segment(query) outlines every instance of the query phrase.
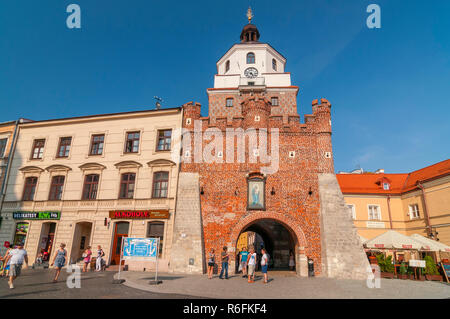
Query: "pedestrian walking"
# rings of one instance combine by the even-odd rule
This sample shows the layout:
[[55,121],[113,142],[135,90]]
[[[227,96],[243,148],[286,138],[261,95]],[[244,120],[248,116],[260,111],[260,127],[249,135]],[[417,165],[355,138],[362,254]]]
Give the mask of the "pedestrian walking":
[[208,278],[211,279],[212,279],[214,267],[215,265],[215,252],[213,248],[211,248],[208,259]]
[[242,268],[243,278],[247,277],[247,263],[249,252],[248,252],[246,247],[243,247],[243,248],[240,254],[240,264]]
[[255,275],[256,260],[257,256],[253,247],[250,248],[250,253],[248,256],[248,283],[254,283]]
[[84,252],[82,256],[84,259],[83,258],[84,263],[83,268],[83,272],[86,272],[91,260],[92,253],[91,248],[89,245],[86,250]]
[[268,273],[267,275],[269,260],[269,256],[266,251],[264,247],[261,251],[262,255],[261,260],[261,268],[264,278],[264,283],[267,283],[268,281]]
[[223,252],[221,253],[221,257],[222,267],[221,272],[219,276],[220,279],[223,279],[223,275],[225,275],[225,279],[228,279],[228,267],[229,255],[227,251],[227,247],[225,245],[223,248]]
[[100,245],[98,245],[97,253],[96,264],[96,271],[100,271],[102,270],[103,258],[105,255],[105,254]]
[[13,283],[15,279],[19,276],[20,276],[23,263],[24,263],[25,260],[25,270],[28,266],[28,258],[26,250],[23,248],[23,244],[19,244],[16,249],[12,249],[9,253],[8,257],[7,258],[7,263],[9,262],[10,267],[9,274],[9,285],[10,289],[14,289],[14,285]]
[[2,278],[4,276],[8,277],[9,276],[9,272],[10,266],[8,259],[9,254],[12,249],[10,246],[9,246],[4,256],[2,257],[3,267],[1,274]]
[[291,271],[294,270],[295,264],[295,260],[294,255],[291,249],[289,259],[289,267]]
[[53,282],[56,283],[60,274],[62,268],[65,264],[68,259],[67,256],[67,252],[65,248],[66,245],[63,243],[61,243],[59,248],[51,264],[51,266],[55,265],[56,272],[54,277]]

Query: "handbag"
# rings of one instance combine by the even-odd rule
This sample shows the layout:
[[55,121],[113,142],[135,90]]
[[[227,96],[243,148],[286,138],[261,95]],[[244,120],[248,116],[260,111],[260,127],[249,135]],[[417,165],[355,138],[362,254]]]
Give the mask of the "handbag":
[[242,271],[242,264],[239,264],[238,270],[239,272]]
[[84,252],[82,255],[83,258],[86,258],[87,256],[86,252],[85,254]]

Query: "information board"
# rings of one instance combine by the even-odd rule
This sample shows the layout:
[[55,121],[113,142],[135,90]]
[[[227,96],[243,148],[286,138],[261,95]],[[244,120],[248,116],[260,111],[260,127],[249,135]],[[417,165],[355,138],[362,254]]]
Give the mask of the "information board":
[[158,238],[131,238],[127,237],[129,238],[124,238],[123,253],[123,259],[140,258],[156,258],[158,249]]

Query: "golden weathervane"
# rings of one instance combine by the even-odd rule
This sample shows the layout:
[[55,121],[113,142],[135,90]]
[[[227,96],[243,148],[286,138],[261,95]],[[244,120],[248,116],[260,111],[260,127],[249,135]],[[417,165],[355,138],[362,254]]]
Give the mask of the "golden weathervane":
[[249,23],[250,24],[253,17],[254,17],[250,6],[247,11],[247,16]]

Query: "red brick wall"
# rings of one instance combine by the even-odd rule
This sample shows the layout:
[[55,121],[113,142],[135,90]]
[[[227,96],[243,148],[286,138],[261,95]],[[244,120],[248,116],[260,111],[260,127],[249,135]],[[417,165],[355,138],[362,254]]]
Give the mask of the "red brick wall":
[[[241,103],[245,100],[245,95],[240,95],[237,89],[224,93],[217,93],[213,91],[209,91],[209,116],[211,119],[232,117],[238,117],[242,115]],[[271,115],[297,115],[297,106],[296,104],[297,90],[285,90],[281,89],[277,91],[266,92],[264,97],[270,102],[272,97],[278,97],[279,102],[279,106],[273,107],[271,109]],[[226,98],[234,98],[233,107],[226,107]]]
[[[279,129],[279,169],[276,173],[267,175],[265,192],[266,210],[262,211],[247,210],[247,176],[251,173],[260,172],[261,167],[269,164],[255,163],[248,163],[248,148],[246,148],[246,163],[226,163],[225,142],[223,152],[223,163],[182,163],[181,170],[187,172],[198,172],[200,177],[200,186],[204,193],[201,197],[201,203],[205,253],[211,248],[215,248],[218,257],[224,245],[234,249],[240,232],[252,223],[260,219],[273,219],[284,225],[292,234],[296,243],[296,255],[304,246],[306,256],[314,260],[316,274],[320,274],[321,268],[320,219],[319,213],[320,209],[317,174],[323,172],[333,172],[333,159],[324,157],[324,151],[331,152],[330,103],[325,100],[313,106],[313,113],[306,124],[300,124],[297,113],[282,113],[274,115],[269,104],[267,97],[243,95],[241,98],[243,103],[243,111],[231,121],[219,121],[214,125],[224,132],[226,128],[266,127]],[[184,125],[185,129],[193,130],[195,120],[200,118],[200,105],[189,103],[184,106],[184,117],[192,120],[191,125]],[[203,118],[203,131],[209,127],[210,118]],[[261,119],[259,123],[253,123],[255,115],[259,115]],[[295,158],[289,158],[289,151],[295,151]],[[288,123],[283,123],[283,116],[288,117]],[[210,100],[216,101],[221,99],[210,96]],[[231,251],[230,254],[234,260],[235,251]],[[270,151],[270,132],[269,134],[269,153]],[[191,155],[194,149],[191,145]],[[237,152],[235,144],[235,158]],[[275,193],[271,194],[272,188]]]

